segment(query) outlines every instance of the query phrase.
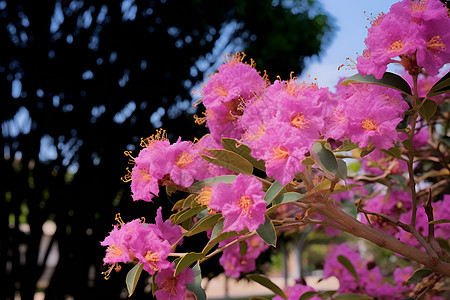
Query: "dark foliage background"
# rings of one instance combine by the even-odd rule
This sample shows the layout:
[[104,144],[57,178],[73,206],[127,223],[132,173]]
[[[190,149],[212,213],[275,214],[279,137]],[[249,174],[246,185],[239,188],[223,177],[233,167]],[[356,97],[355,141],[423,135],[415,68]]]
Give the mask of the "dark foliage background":
[[[46,299],[63,299],[69,295],[77,299],[113,299],[127,297],[122,294],[126,269],[106,282],[101,274],[104,250],[99,244],[112,228],[115,213],[120,212],[126,222],[142,216],[151,219],[159,205],[165,206],[166,218],[169,213],[166,195],[152,203],[132,202],[128,185],[120,181],[128,164],[123,150],[138,150],[139,140],[154,133],[154,128],[163,126],[174,140],[178,136],[188,139],[201,136],[206,129],[193,124],[192,91],[222,60],[220,54],[244,49],[247,55],[256,60],[258,70],[266,70],[272,80],[278,75],[287,79],[290,72],[300,74],[304,58],[316,54],[330,37],[331,22],[314,0],[272,1],[208,1],[196,0],[140,1],[70,0],[36,1],[0,1],[0,88],[3,156],[0,160],[2,177],[0,188],[1,268],[6,277],[2,281],[1,293],[7,300],[19,293],[22,299],[33,299],[35,291],[45,291]],[[57,246],[59,257],[53,276],[42,277],[52,244]],[[41,245],[43,223],[52,220],[57,227],[48,247]],[[145,295],[143,279],[134,297]],[[38,280],[49,277],[49,282]],[[43,256],[38,259],[40,248]]]

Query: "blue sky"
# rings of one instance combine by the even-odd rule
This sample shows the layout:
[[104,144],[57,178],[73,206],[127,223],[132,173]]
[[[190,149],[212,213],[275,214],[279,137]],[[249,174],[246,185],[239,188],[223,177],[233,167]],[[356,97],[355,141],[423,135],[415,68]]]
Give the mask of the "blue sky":
[[336,26],[335,35],[332,41],[321,54],[320,58],[314,57],[307,62],[307,67],[303,72],[299,79],[306,80],[313,80],[315,77],[320,87],[328,87],[332,90],[340,77],[347,77],[356,73],[356,70],[342,70],[338,71],[338,66],[345,63],[347,57],[354,59],[357,57],[357,53],[362,53],[365,47],[364,40],[367,34],[366,26],[370,26],[370,22],[367,19],[370,14],[374,16],[381,12],[385,13],[389,11],[390,6],[399,1],[385,0],[374,1],[360,0],[344,0],[340,1],[332,0],[320,0],[327,14],[334,17]]

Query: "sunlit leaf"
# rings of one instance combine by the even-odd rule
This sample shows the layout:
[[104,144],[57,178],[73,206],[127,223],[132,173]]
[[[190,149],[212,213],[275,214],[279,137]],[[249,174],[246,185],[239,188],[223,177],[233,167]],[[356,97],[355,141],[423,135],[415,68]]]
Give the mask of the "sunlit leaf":
[[450,92],[450,72],[447,73],[447,74],[442,77],[439,81],[434,84],[434,85],[430,90],[427,95],[428,98],[431,97],[441,94],[445,93]]
[[274,226],[270,218],[266,215],[265,216],[265,223],[260,225],[260,226],[256,231],[256,232],[260,238],[261,237],[265,242],[267,244],[271,246],[275,247],[276,245],[277,238]]
[[283,189],[285,186],[286,185],[281,185],[278,181],[274,181],[270,187],[267,191],[264,197],[264,201],[265,200],[267,204],[270,204],[279,194]]
[[298,300],[308,300],[317,295],[319,293],[316,291],[308,291],[304,293],[303,293]]
[[339,173],[338,163],[332,151],[329,150],[322,146],[321,142],[316,142],[312,148],[313,152],[313,156],[316,163],[317,164],[323,169],[323,171],[332,175],[335,175]]
[[200,212],[206,209],[207,207],[203,205],[199,206],[196,206],[192,208],[189,208],[178,213],[175,218],[175,223],[178,224],[179,224],[198,214]]
[[362,83],[373,84],[395,89],[405,94],[412,95],[410,86],[403,78],[398,75],[386,71],[381,79],[377,79],[374,75],[361,76],[360,74],[356,74],[345,79],[339,84],[348,86],[348,84],[353,83]]
[[339,263],[340,263],[352,274],[356,281],[358,281],[358,276],[354,267],[351,261],[346,257],[342,255],[338,255],[337,260],[338,258]]
[[198,221],[191,229],[186,235],[188,236],[192,236],[201,232],[211,229],[216,225],[218,221],[222,216],[222,214],[218,213],[217,214],[207,215]]
[[247,274],[246,277],[247,278],[260,284],[269,289],[277,295],[278,295],[284,299],[288,299],[284,293],[281,289],[280,287],[279,287],[268,278],[266,276],[258,274]]
[[273,201],[272,203],[275,205],[278,204],[282,204],[292,202],[300,199],[305,195],[300,194],[296,192],[288,192],[277,196]]
[[433,272],[430,268],[426,267],[423,267],[423,268],[416,270],[411,277],[407,280],[406,284],[414,284],[418,283],[428,276]]
[[201,285],[202,278],[201,274],[201,270],[199,265],[197,262],[192,268],[192,269],[194,273],[194,282],[186,284],[187,289],[188,289],[195,294],[197,300],[205,300],[207,299],[206,294],[204,290]]
[[434,220],[429,222],[429,224],[437,224],[450,223],[450,220],[448,219],[441,219],[437,220]]
[[222,146],[226,149],[234,152],[238,154],[246,159],[256,168],[265,172],[266,168],[265,169],[265,164],[263,160],[258,160],[254,158],[250,155],[251,151],[251,148],[246,145],[241,143],[234,139],[228,138],[222,138],[221,141]]
[[131,296],[134,292],[140,276],[142,272],[143,268],[143,263],[139,263],[141,264],[137,264],[127,273],[126,280],[126,284],[129,296]]
[[182,272],[184,269],[188,267],[193,263],[205,257],[205,254],[201,253],[197,253],[191,252],[192,253],[187,253],[187,254],[183,256],[177,265],[175,270],[174,275],[175,276]]
[[234,175],[223,175],[221,176],[213,177],[202,180],[195,183],[188,189],[192,192],[196,192],[200,191],[203,187],[208,186],[212,186],[216,185],[220,182],[226,183],[229,184],[233,182],[236,178],[238,176]]
[[201,155],[205,160],[213,164],[218,165],[235,172],[244,174],[251,175],[253,171],[253,165],[247,160],[241,156],[234,152],[228,150],[222,149],[204,149],[209,153],[214,157],[212,157],[205,155]]

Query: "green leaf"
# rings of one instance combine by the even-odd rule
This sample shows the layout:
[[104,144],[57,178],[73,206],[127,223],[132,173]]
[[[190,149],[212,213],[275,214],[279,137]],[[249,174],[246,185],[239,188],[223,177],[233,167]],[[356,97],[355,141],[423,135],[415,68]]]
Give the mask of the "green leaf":
[[220,219],[213,228],[212,232],[211,237],[210,239],[212,240],[214,239],[222,232],[224,224],[223,225],[224,219]]
[[127,273],[126,280],[126,284],[129,296],[130,297],[133,293],[136,287],[138,281],[143,269],[143,263],[139,263],[141,264],[137,264]]
[[450,223],[450,220],[448,219],[441,219],[437,220],[434,220],[429,222],[429,224],[437,224]]
[[198,263],[194,265],[192,269],[194,273],[194,282],[188,283],[186,285],[187,289],[188,289],[195,294],[197,300],[205,300],[207,299],[206,294],[204,290],[201,285],[202,278],[199,264]]
[[316,142],[313,146],[312,151],[313,149],[313,156],[315,160],[316,163],[322,168],[325,173],[332,173],[330,174],[335,175],[339,172],[338,163],[332,151],[329,150],[322,146],[321,142]]
[[338,161],[337,159],[338,165],[338,173],[335,175],[339,178],[345,180],[347,176],[347,165],[345,161],[341,159],[339,159]]
[[427,95],[427,98],[435,96],[443,93],[450,92],[450,71],[445,75],[437,82],[434,85],[430,90]]
[[387,150],[383,149],[379,149],[382,151],[390,155],[395,158],[401,158],[401,151],[400,149],[395,147],[392,147]]
[[239,244],[240,255],[243,256],[247,253],[248,247],[248,245],[246,241],[244,241]]
[[227,150],[229,150],[238,154],[246,159],[256,168],[265,172],[266,170],[265,166],[265,162],[262,160],[258,160],[254,158],[250,155],[251,151],[251,148],[246,145],[241,143],[234,139],[228,138],[222,138],[221,141],[222,146]]
[[298,300],[306,300],[310,299],[318,294],[318,292],[316,291],[308,291],[304,293],[303,293]]
[[210,229],[214,227],[222,216],[222,214],[218,213],[217,214],[207,215],[198,221],[190,230],[186,235],[188,236],[192,236],[199,233]]
[[337,260],[352,274],[356,281],[359,281],[358,276],[354,267],[350,260],[346,257],[342,255],[338,255]]
[[403,78],[398,75],[388,72],[386,72],[381,79],[377,79],[372,75],[363,76],[356,74],[343,80],[339,85],[344,85],[348,86],[348,84],[353,83],[362,83],[373,84],[395,89],[405,94],[412,95],[410,86]]
[[437,105],[435,101],[428,99],[427,99],[424,104],[420,107],[419,112],[422,117],[427,121],[429,121],[433,116],[437,110]]
[[251,175],[253,171],[253,165],[247,160],[234,152],[228,150],[222,149],[204,149],[209,153],[214,157],[212,157],[205,155],[201,155],[205,160],[213,164],[221,166],[235,172],[244,174]]
[[345,151],[350,151],[354,149],[358,148],[358,145],[354,143],[353,143],[349,140],[344,140],[342,146],[338,149],[334,151],[340,152]]
[[194,206],[193,208],[189,208],[178,213],[175,218],[175,224],[179,224],[188,219],[196,215],[200,212],[206,209],[207,207],[203,205],[199,206]]
[[370,143],[368,146],[361,149],[362,150],[360,154],[361,159],[362,158],[369,154],[375,150],[375,147]]
[[279,204],[283,204],[295,201],[300,199],[305,195],[300,194],[296,192],[288,192],[277,196],[273,201],[274,206],[275,205]]
[[337,291],[335,290],[331,290],[333,291],[323,291],[318,293],[318,296],[322,299],[324,300],[333,299],[332,297]]
[[411,151],[412,149],[412,141],[409,137],[408,139],[402,141],[403,146],[408,150]]
[[423,267],[423,268],[416,270],[411,277],[407,280],[406,284],[414,284],[418,283],[433,272],[430,268],[426,267]]
[[270,218],[266,215],[265,216],[265,223],[260,225],[260,226],[256,231],[256,232],[265,242],[267,244],[271,246],[275,247],[276,245],[277,238],[274,226]]
[[268,205],[276,198],[283,189],[285,186],[286,185],[281,185],[278,181],[274,181],[267,191],[264,197],[264,199]]
[[216,185],[220,182],[226,183],[229,184],[233,182],[236,178],[238,176],[234,175],[223,175],[221,176],[213,177],[202,180],[195,183],[189,187],[189,191],[193,192],[197,192],[201,190],[203,187],[208,186],[212,186]]
[[205,254],[201,253],[197,253],[191,252],[183,256],[177,265],[175,270],[174,275],[175,276],[181,273],[184,269],[188,267],[193,263],[205,257]]
[[158,289],[158,287],[156,283],[155,278],[158,272],[157,270],[152,276],[152,288],[151,286],[152,295],[155,296],[155,293]]
[[335,300],[371,300],[374,298],[366,295],[349,293],[343,293],[345,294],[340,294],[332,298]]
[[268,278],[266,276],[258,274],[247,274],[246,277],[247,278],[260,284],[269,289],[277,295],[287,300],[287,298],[283,291],[275,284]]
[[217,244],[229,238],[230,238],[245,234],[245,233],[249,231],[243,231],[239,233],[233,231],[231,232],[225,232],[221,233],[215,238],[210,240],[206,245],[202,251],[205,255]]
[[253,296],[248,299],[250,300],[266,300],[270,299],[270,298],[259,296]]

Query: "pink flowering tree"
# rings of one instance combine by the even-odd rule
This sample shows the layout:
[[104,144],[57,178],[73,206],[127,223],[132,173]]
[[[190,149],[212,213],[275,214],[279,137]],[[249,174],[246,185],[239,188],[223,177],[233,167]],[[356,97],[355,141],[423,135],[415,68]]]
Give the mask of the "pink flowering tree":
[[[169,197],[175,191],[186,196],[174,204],[170,219],[163,220],[160,208],[153,223],[137,219],[126,223],[118,216],[118,223],[101,244],[106,247],[106,279],[126,262],[134,265],[126,277],[126,285],[131,296],[143,269],[152,277],[152,293],[159,299],[184,299],[189,292],[199,299],[207,298],[201,284],[201,265],[217,254],[226,275],[232,277],[246,276],[272,290],[276,299],[422,299],[443,296],[450,283],[450,157],[449,153],[450,73],[443,75],[445,63],[450,63],[450,21],[448,9],[438,0],[404,0],[393,5],[389,12],[372,20],[365,43],[367,47],[355,63],[359,73],[341,81],[333,93],[315,83],[300,82],[295,78],[270,80],[255,69],[253,62],[246,63],[243,54],[231,55],[204,84],[201,91],[205,114],[194,119],[200,124],[205,123],[210,133],[193,142],[178,140],[171,143],[163,129],[143,140],[138,155],[126,152],[134,166],[122,180],[131,182],[131,199],[151,202],[164,186]],[[318,291],[300,283],[282,290],[262,274],[255,273],[257,258],[270,247],[277,247],[277,239],[287,229],[303,231],[307,226],[334,236],[344,232],[388,250],[407,261],[388,274],[355,246],[348,244],[330,244],[324,264],[323,278],[337,277],[340,283],[338,291]],[[206,232],[208,237],[201,252],[176,252],[184,239]],[[385,72],[391,63],[403,66],[401,74]]]

